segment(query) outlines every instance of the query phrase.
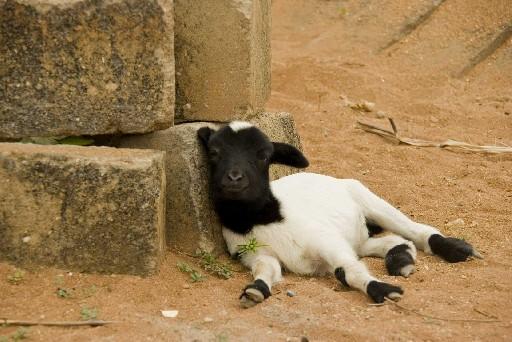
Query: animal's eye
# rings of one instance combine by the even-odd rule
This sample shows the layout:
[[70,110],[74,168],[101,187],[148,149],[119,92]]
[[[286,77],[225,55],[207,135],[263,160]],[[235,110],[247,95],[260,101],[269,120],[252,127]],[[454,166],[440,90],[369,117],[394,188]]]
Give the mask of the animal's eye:
[[210,149],[208,153],[210,159],[214,159],[212,160],[218,159],[218,158],[220,155],[220,151],[217,149]]

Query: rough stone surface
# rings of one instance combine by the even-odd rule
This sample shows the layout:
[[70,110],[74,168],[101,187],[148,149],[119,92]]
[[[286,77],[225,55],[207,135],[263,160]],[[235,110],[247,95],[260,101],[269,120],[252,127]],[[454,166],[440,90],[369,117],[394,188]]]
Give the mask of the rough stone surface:
[[262,112],[270,93],[270,4],[271,0],[217,0],[203,1],[175,0],[176,78],[177,95],[176,102],[176,120],[181,122],[186,121],[212,121],[223,122],[238,118],[249,118],[256,113]]
[[145,275],[155,270],[165,246],[165,187],[164,154],[160,151],[134,150],[95,147],[49,146],[9,143],[0,143],[0,258],[25,267],[33,265],[46,265],[87,272],[112,273],[123,273]]
[[[167,235],[170,246],[184,252],[193,253],[199,248],[206,250],[220,252],[224,247],[224,242],[221,231],[221,226],[210,201],[208,181],[209,175],[206,153],[197,138],[197,130],[201,127],[208,125],[213,128],[219,127],[215,124],[200,122],[177,125],[166,130],[144,135],[124,137],[121,143],[122,147],[159,149],[166,151],[167,203]],[[301,148],[300,140],[296,132],[292,115],[285,113],[263,113],[254,118],[253,123],[265,131],[273,141],[287,142]],[[272,165],[271,170],[271,178],[276,179],[298,171],[289,167]]]
[[150,132],[171,126],[173,121],[175,91],[174,82],[174,67],[173,0],[0,0],[0,138],[19,138],[33,136],[87,135],[118,133],[135,133]]

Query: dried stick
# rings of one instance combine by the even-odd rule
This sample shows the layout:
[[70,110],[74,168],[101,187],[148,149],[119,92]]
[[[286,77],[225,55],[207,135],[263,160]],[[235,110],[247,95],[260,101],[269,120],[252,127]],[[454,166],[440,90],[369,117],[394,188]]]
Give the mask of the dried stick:
[[498,317],[494,315],[490,314],[487,313],[476,308],[473,308],[474,311],[486,317],[491,318],[497,319]]
[[103,326],[108,324],[119,323],[116,321],[91,320],[83,321],[34,321],[16,320],[0,319],[0,325],[17,326],[54,326],[61,327],[84,326],[92,326],[90,327]]
[[475,145],[449,139],[442,142],[436,142],[427,140],[408,138],[399,136],[396,126],[392,118],[388,118],[393,131],[386,129],[367,123],[358,120],[357,122],[362,130],[379,135],[392,140],[396,143],[422,147],[433,147],[473,152],[491,153],[495,154],[504,153],[512,153],[512,147],[506,146],[484,145]]
[[447,318],[443,318],[421,313],[418,311],[410,309],[404,306],[399,304],[393,300],[386,297],[385,299],[387,302],[392,304],[405,311],[410,312],[428,319],[439,320],[443,321],[462,322],[487,323],[491,323],[502,322],[501,320],[494,319],[490,320],[476,319],[467,319]]

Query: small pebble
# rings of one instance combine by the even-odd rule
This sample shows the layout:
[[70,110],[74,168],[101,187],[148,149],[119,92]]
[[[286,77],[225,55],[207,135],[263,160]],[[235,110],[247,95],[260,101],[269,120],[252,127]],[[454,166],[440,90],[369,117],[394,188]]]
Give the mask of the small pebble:
[[363,104],[363,108],[364,110],[369,112],[373,111],[375,107],[375,103],[367,101],[364,101]]
[[449,227],[456,226],[462,226],[466,223],[465,222],[463,219],[459,218],[456,219],[447,223],[448,228]]
[[439,119],[433,116],[430,116],[430,121],[434,123],[440,122],[439,121]]
[[185,289],[189,289],[192,287],[188,284],[184,284],[181,286]]
[[287,296],[292,297],[296,296],[296,293],[294,291],[288,290],[287,291]]
[[205,317],[204,320],[204,322],[208,322],[207,323],[215,321],[212,319],[214,318],[209,317]]
[[388,116],[386,112],[382,111],[380,111],[380,110],[376,112],[377,119],[378,118],[386,118]]
[[177,317],[178,313],[178,310],[161,310],[162,316],[168,318],[173,318]]

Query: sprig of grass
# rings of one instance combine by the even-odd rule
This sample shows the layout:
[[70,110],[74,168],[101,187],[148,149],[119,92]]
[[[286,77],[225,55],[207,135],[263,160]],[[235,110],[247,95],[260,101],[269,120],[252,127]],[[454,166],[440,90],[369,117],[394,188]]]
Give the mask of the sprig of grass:
[[254,237],[250,239],[249,240],[246,244],[238,245],[238,255],[241,256],[248,253],[255,253],[258,248],[269,246],[267,245],[260,245],[258,241]]
[[0,336],[0,342],[15,342],[23,340],[27,338],[28,337],[27,335],[29,331],[29,328],[23,327],[19,327],[13,334],[5,336]]
[[27,336],[29,329],[24,327],[21,327],[16,330],[16,331],[11,337],[12,341],[18,341],[26,339],[29,336]]
[[96,319],[98,315],[98,310],[95,308],[90,308],[86,306],[85,306],[81,308],[80,314],[83,321],[84,319],[84,321]]
[[56,291],[56,295],[60,298],[61,298],[65,299],[70,297],[71,295],[71,290],[64,288],[60,288],[59,286]]
[[12,274],[7,277],[7,281],[11,284],[14,285],[18,285],[24,280],[25,272],[21,270],[17,269],[16,269],[13,274]]
[[219,261],[210,253],[203,250],[199,250],[196,252],[197,256],[201,258],[201,267],[208,272],[212,273],[221,278],[228,279],[232,277],[233,272],[230,266]]
[[176,263],[178,268],[181,272],[189,274],[190,277],[192,282],[197,282],[202,281],[206,278],[203,275],[189,265],[183,262]]
[[87,298],[92,297],[95,293],[96,295],[97,289],[96,285],[92,285],[88,287],[82,289],[81,292],[83,298]]

